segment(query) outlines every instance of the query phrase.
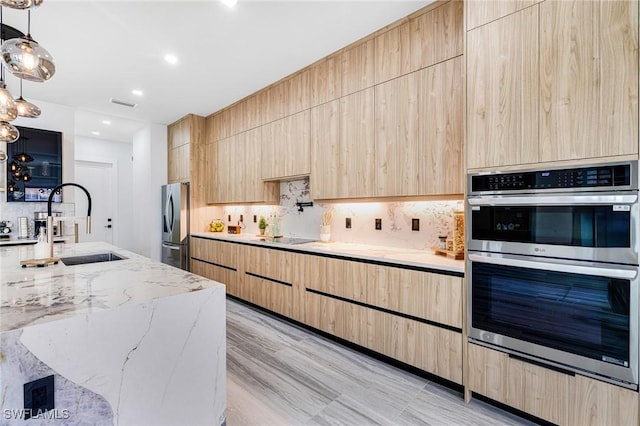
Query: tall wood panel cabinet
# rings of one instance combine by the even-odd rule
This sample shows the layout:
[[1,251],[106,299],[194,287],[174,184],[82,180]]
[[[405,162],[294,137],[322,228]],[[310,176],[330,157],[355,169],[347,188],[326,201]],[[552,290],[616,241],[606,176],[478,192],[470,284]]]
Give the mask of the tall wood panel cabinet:
[[169,183],[184,182],[189,182],[191,177],[191,142],[202,137],[204,130],[204,123],[202,118],[190,114],[175,122],[168,126],[168,141],[167,145],[168,151],[168,169],[167,171]]

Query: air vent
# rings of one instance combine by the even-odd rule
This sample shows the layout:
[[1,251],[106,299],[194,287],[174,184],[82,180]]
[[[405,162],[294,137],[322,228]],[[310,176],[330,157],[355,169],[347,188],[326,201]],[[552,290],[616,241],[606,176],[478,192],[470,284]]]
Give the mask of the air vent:
[[122,101],[112,98],[110,98],[110,102],[114,104],[115,104],[131,108],[133,108],[137,107],[137,104],[130,103],[128,102]]

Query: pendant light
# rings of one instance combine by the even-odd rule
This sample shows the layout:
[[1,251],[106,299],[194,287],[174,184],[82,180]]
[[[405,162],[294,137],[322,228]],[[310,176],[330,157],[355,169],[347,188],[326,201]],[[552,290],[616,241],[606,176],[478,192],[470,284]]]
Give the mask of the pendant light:
[[[4,142],[11,143],[18,139],[19,135],[19,132],[16,127],[8,123],[8,122],[17,118],[18,113],[16,104],[13,97],[7,89],[4,80],[4,67],[0,67],[0,142]],[[3,21],[2,12],[2,7],[0,7],[0,27]]]
[[15,38],[5,41],[0,48],[0,53],[9,71],[17,77],[31,81],[42,82],[51,78],[55,72],[55,65],[52,57],[48,51],[41,46],[31,37],[30,30],[30,16],[31,10],[28,10],[28,29],[27,34],[23,37]]
[[20,79],[20,97],[15,100],[16,105],[17,107],[18,115],[22,117],[33,118],[38,118],[41,114],[41,109],[36,105],[24,99],[22,94],[23,86],[23,79]]
[[4,142],[9,143],[15,142],[19,137],[19,132],[17,128],[9,123],[4,121],[0,121],[0,142]]
[[16,9],[27,9],[33,7],[39,6],[44,0],[0,0],[0,6],[5,6]]

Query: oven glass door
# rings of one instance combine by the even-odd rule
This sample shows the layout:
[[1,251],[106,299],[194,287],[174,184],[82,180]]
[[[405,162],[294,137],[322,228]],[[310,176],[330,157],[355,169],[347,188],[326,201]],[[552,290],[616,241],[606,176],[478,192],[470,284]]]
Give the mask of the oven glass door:
[[[487,336],[498,336],[522,343],[511,349],[527,352],[531,347],[552,349],[547,353],[544,349],[532,355],[553,360],[555,353],[566,353],[575,355],[575,360],[569,362],[571,366],[600,373],[609,369],[598,367],[571,364],[580,359],[589,359],[612,367],[612,372],[617,367],[636,369],[637,361],[637,302],[637,267],[622,265],[595,265],[589,262],[566,264],[561,262],[553,263],[532,260],[526,256],[482,255],[470,254],[470,337],[482,339]],[[625,372],[617,378],[632,382]],[[572,357],[557,360],[564,363]],[[605,374],[617,375],[610,371]]]
[[471,236],[472,240],[497,241],[602,248],[620,247],[629,248],[631,244],[631,208],[615,208],[611,205],[519,206],[473,206],[471,210],[472,219]]

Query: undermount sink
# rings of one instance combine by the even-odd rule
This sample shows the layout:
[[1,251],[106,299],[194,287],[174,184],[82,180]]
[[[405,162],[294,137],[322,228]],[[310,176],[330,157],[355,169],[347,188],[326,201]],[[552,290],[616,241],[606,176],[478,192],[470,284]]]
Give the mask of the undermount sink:
[[126,259],[126,257],[117,254],[112,252],[108,252],[106,253],[102,253],[73,256],[60,258],[60,261],[67,266],[79,265],[84,264],[104,262],[108,262]]

